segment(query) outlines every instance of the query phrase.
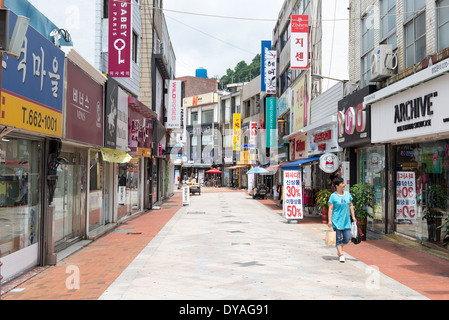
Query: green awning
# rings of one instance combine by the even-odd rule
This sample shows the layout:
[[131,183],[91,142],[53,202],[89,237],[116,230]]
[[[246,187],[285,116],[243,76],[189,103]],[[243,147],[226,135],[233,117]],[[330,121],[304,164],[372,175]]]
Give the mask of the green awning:
[[102,156],[104,161],[110,162],[121,163],[125,163],[129,162],[132,158],[127,152],[105,148],[101,148],[101,150]]

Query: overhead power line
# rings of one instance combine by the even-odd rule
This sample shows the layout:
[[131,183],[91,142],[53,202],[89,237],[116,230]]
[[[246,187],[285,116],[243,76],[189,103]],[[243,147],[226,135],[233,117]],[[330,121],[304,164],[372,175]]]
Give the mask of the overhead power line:
[[[276,22],[291,21],[290,17],[286,19],[270,18],[257,18],[245,17],[227,16],[194,12],[183,11],[171,9],[162,8],[151,6],[147,6],[151,9],[160,10],[164,12],[172,12],[181,14],[201,16],[208,17],[225,19],[229,19],[249,21],[270,22]],[[359,20],[370,19],[373,17],[370,15],[365,15],[367,16],[348,18],[341,18],[325,19],[321,19],[321,21],[326,22],[349,21],[354,20]],[[417,10],[392,14],[386,14],[381,16],[384,17],[397,16],[402,15],[415,14],[419,13],[424,10],[422,9]],[[435,7],[435,9],[442,9],[449,8],[449,5],[443,6]],[[136,6],[141,6],[140,4],[131,2],[130,4]],[[119,2],[125,2],[125,0],[113,0]],[[314,21],[309,20],[310,23]]]

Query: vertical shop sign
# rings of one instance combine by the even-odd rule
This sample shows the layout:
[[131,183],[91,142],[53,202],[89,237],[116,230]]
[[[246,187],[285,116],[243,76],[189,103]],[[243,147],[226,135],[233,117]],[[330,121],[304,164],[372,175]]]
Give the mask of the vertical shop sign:
[[262,74],[261,81],[261,91],[264,92],[266,91],[266,87],[265,70],[265,55],[267,51],[271,50],[271,41],[268,41],[266,40],[261,42],[261,76]]
[[276,94],[277,87],[276,84],[276,71],[277,63],[276,65],[277,55],[277,51],[273,50],[266,50],[264,55],[265,59],[264,61],[265,67],[264,69],[265,71],[264,75],[266,92],[268,94]]
[[[19,57],[17,59],[4,54],[2,62],[2,102],[0,106],[0,124],[43,134],[62,137],[63,105],[64,53],[31,27],[27,31]],[[11,36],[18,16],[10,11],[9,22],[10,37]]]
[[131,41],[132,37],[131,16],[131,0],[123,0],[119,1],[115,0],[109,0],[109,23],[108,58],[108,74],[113,77],[123,77],[127,78],[131,77]]
[[307,15],[291,15],[291,56],[290,60],[292,69],[308,69],[309,47],[309,42],[308,40],[309,36],[308,31],[309,23]]
[[402,172],[397,172],[396,203],[396,215],[397,219],[414,220],[416,219],[417,208],[416,193],[416,186],[415,173],[410,171]]
[[181,81],[177,80],[169,80],[168,97],[168,109],[167,124],[167,128],[181,128]]
[[294,220],[303,219],[303,211],[302,194],[301,171],[289,171],[285,170],[283,180],[284,181],[283,188],[283,217],[288,220]]
[[234,113],[233,116],[233,150],[236,151],[240,151],[241,149],[241,114],[239,113]]
[[276,140],[277,142],[276,135],[276,131],[277,133],[276,126],[276,98],[266,98],[266,147],[270,148],[276,146]]
[[294,100],[293,104],[294,108],[294,118],[293,131],[298,131],[300,130],[309,124],[310,115],[309,100],[310,95],[309,92],[310,87],[309,82],[308,73],[306,73],[298,82],[295,86],[293,90],[294,90]]
[[73,63],[67,59],[67,79],[66,130],[65,137],[68,139],[87,143],[98,146],[103,146],[103,86],[92,80],[89,76]]
[[250,135],[249,144],[249,148],[253,148],[253,150],[256,146],[258,130],[257,126],[258,126],[257,122],[250,122]]

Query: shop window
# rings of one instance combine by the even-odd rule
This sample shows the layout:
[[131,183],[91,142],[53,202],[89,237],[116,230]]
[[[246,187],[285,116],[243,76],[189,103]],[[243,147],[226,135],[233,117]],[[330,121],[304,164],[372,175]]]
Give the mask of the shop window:
[[[402,233],[417,239],[431,242],[440,243],[441,239],[441,229],[437,228],[447,215],[448,207],[447,201],[449,193],[449,140],[418,144],[398,146],[396,153],[397,160],[396,221],[396,226],[397,232]],[[409,190],[404,188],[409,186]],[[407,176],[406,173],[412,174]]]
[[385,224],[386,220],[385,215],[385,146],[376,146],[374,147],[359,148],[357,153],[358,163],[358,183],[369,185],[374,188],[374,204],[373,209],[369,208],[369,212],[372,216],[372,218],[368,218],[368,222],[367,227],[368,229],[377,233],[385,233]]
[[126,216],[140,211],[139,192],[139,158],[133,158],[129,163],[119,164],[117,168],[118,174],[118,193],[117,202],[118,206],[117,213],[117,219],[119,220]]
[[103,198],[104,176],[104,167],[102,157],[100,152],[94,151],[90,151],[90,177],[89,200],[89,230],[92,230],[105,224],[105,213],[103,209]]
[[39,236],[41,209],[41,193],[42,187],[40,181],[42,181],[41,172],[41,146],[40,142],[9,138],[4,137],[0,141],[0,258],[28,247],[38,242]]

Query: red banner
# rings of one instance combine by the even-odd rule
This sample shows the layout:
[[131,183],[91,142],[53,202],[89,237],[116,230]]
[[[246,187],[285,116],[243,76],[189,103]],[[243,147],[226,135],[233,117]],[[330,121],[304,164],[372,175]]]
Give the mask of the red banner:
[[131,51],[132,43],[131,8],[132,10],[131,0],[123,0],[119,1],[113,0],[109,0],[109,22],[108,55],[108,74],[112,77],[131,77]]
[[309,23],[307,15],[291,15],[291,60],[291,69],[308,69],[309,52],[309,36],[308,31]]

